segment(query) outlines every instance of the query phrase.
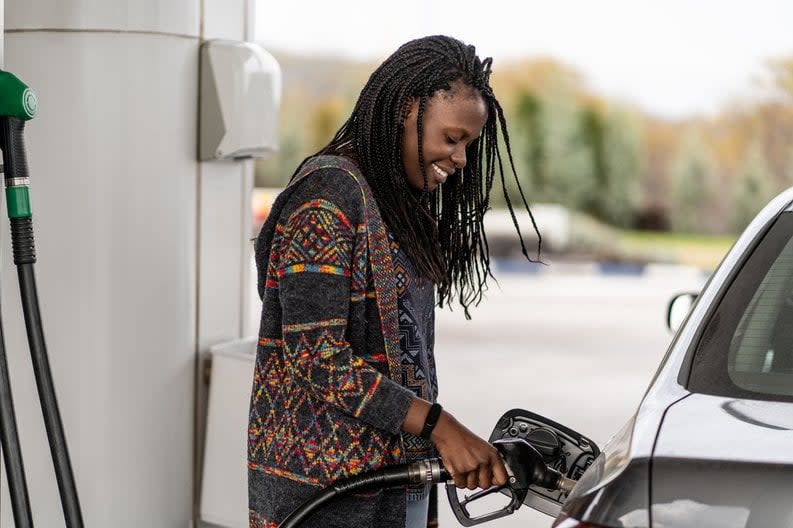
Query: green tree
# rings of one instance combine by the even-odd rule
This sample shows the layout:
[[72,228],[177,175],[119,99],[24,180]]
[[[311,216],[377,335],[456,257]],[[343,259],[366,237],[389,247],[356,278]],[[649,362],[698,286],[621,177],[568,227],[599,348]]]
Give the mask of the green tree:
[[518,98],[516,116],[520,125],[515,129],[523,140],[518,143],[525,149],[525,154],[520,158],[526,162],[523,172],[527,176],[523,180],[527,183],[525,190],[531,193],[535,200],[546,200],[549,191],[546,176],[546,161],[545,128],[543,120],[543,103],[537,95],[528,91],[522,91]]
[[609,186],[601,196],[602,207],[605,221],[621,227],[629,227],[633,225],[639,201],[639,182],[645,169],[643,139],[641,124],[635,115],[623,109],[615,108],[606,113],[605,118],[606,131],[604,149],[605,164],[609,174]]
[[590,159],[590,179],[589,186],[591,191],[582,196],[580,206],[586,212],[599,219],[605,219],[607,215],[604,197],[611,187],[609,169],[606,162],[605,148],[606,140],[606,124],[600,113],[593,108],[585,106],[579,110],[580,114],[580,125],[579,140],[583,149],[587,152]]
[[684,139],[682,147],[672,165],[671,171],[673,200],[671,215],[672,226],[674,230],[684,232],[703,232],[710,223],[706,217],[715,187],[715,165],[709,153],[698,136],[690,134]]
[[592,171],[592,157],[580,140],[579,104],[571,90],[560,82],[550,93],[544,106],[546,118],[544,122],[546,132],[545,141],[547,155],[545,169],[549,199],[573,209],[581,209],[586,199],[593,191],[593,182],[590,176]]
[[773,178],[759,145],[753,144],[750,148],[742,165],[733,193],[731,226],[734,232],[739,233],[745,228],[771,197],[771,183]]
[[589,154],[590,162],[589,183],[585,186],[590,190],[582,198],[580,205],[584,211],[599,219],[611,224],[628,228],[632,223],[636,208],[639,176],[642,169],[642,158],[641,137],[638,124],[626,111],[618,110],[600,111],[591,106],[585,106],[580,111],[580,125],[579,140],[584,150]]

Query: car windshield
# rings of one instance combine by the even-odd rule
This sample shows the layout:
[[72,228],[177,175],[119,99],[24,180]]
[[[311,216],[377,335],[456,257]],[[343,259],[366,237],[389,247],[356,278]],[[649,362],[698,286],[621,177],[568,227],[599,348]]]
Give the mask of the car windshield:
[[776,220],[738,272],[707,324],[694,356],[688,386],[691,391],[732,397],[793,401],[793,213],[785,212]]

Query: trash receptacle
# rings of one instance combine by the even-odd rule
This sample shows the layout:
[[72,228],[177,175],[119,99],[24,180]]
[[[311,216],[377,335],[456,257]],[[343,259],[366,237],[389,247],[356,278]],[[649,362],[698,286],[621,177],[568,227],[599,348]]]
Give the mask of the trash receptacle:
[[256,350],[256,338],[219,344],[210,348],[212,365],[208,401],[200,510],[200,520],[227,528],[248,528],[247,491],[247,437],[248,413]]

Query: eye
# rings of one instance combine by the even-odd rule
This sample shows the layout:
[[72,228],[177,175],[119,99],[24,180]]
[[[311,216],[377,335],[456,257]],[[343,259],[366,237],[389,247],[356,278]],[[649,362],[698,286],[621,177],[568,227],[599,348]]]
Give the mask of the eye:
[[453,138],[448,135],[445,135],[445,139],[448,144],[453,145],[457,144],[458,142],[459,141]]

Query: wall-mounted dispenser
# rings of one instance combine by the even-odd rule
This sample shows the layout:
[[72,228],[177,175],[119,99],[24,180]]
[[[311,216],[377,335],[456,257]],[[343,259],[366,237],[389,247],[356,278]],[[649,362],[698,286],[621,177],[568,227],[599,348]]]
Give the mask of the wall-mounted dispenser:
[[249,42],[222,40],[210,40],[201,45],[199,148],[199,160],[204,161],[226,159],[264,158],[278,149],[278,127],[281,92],[281,72],[277,61],[260,46]]

